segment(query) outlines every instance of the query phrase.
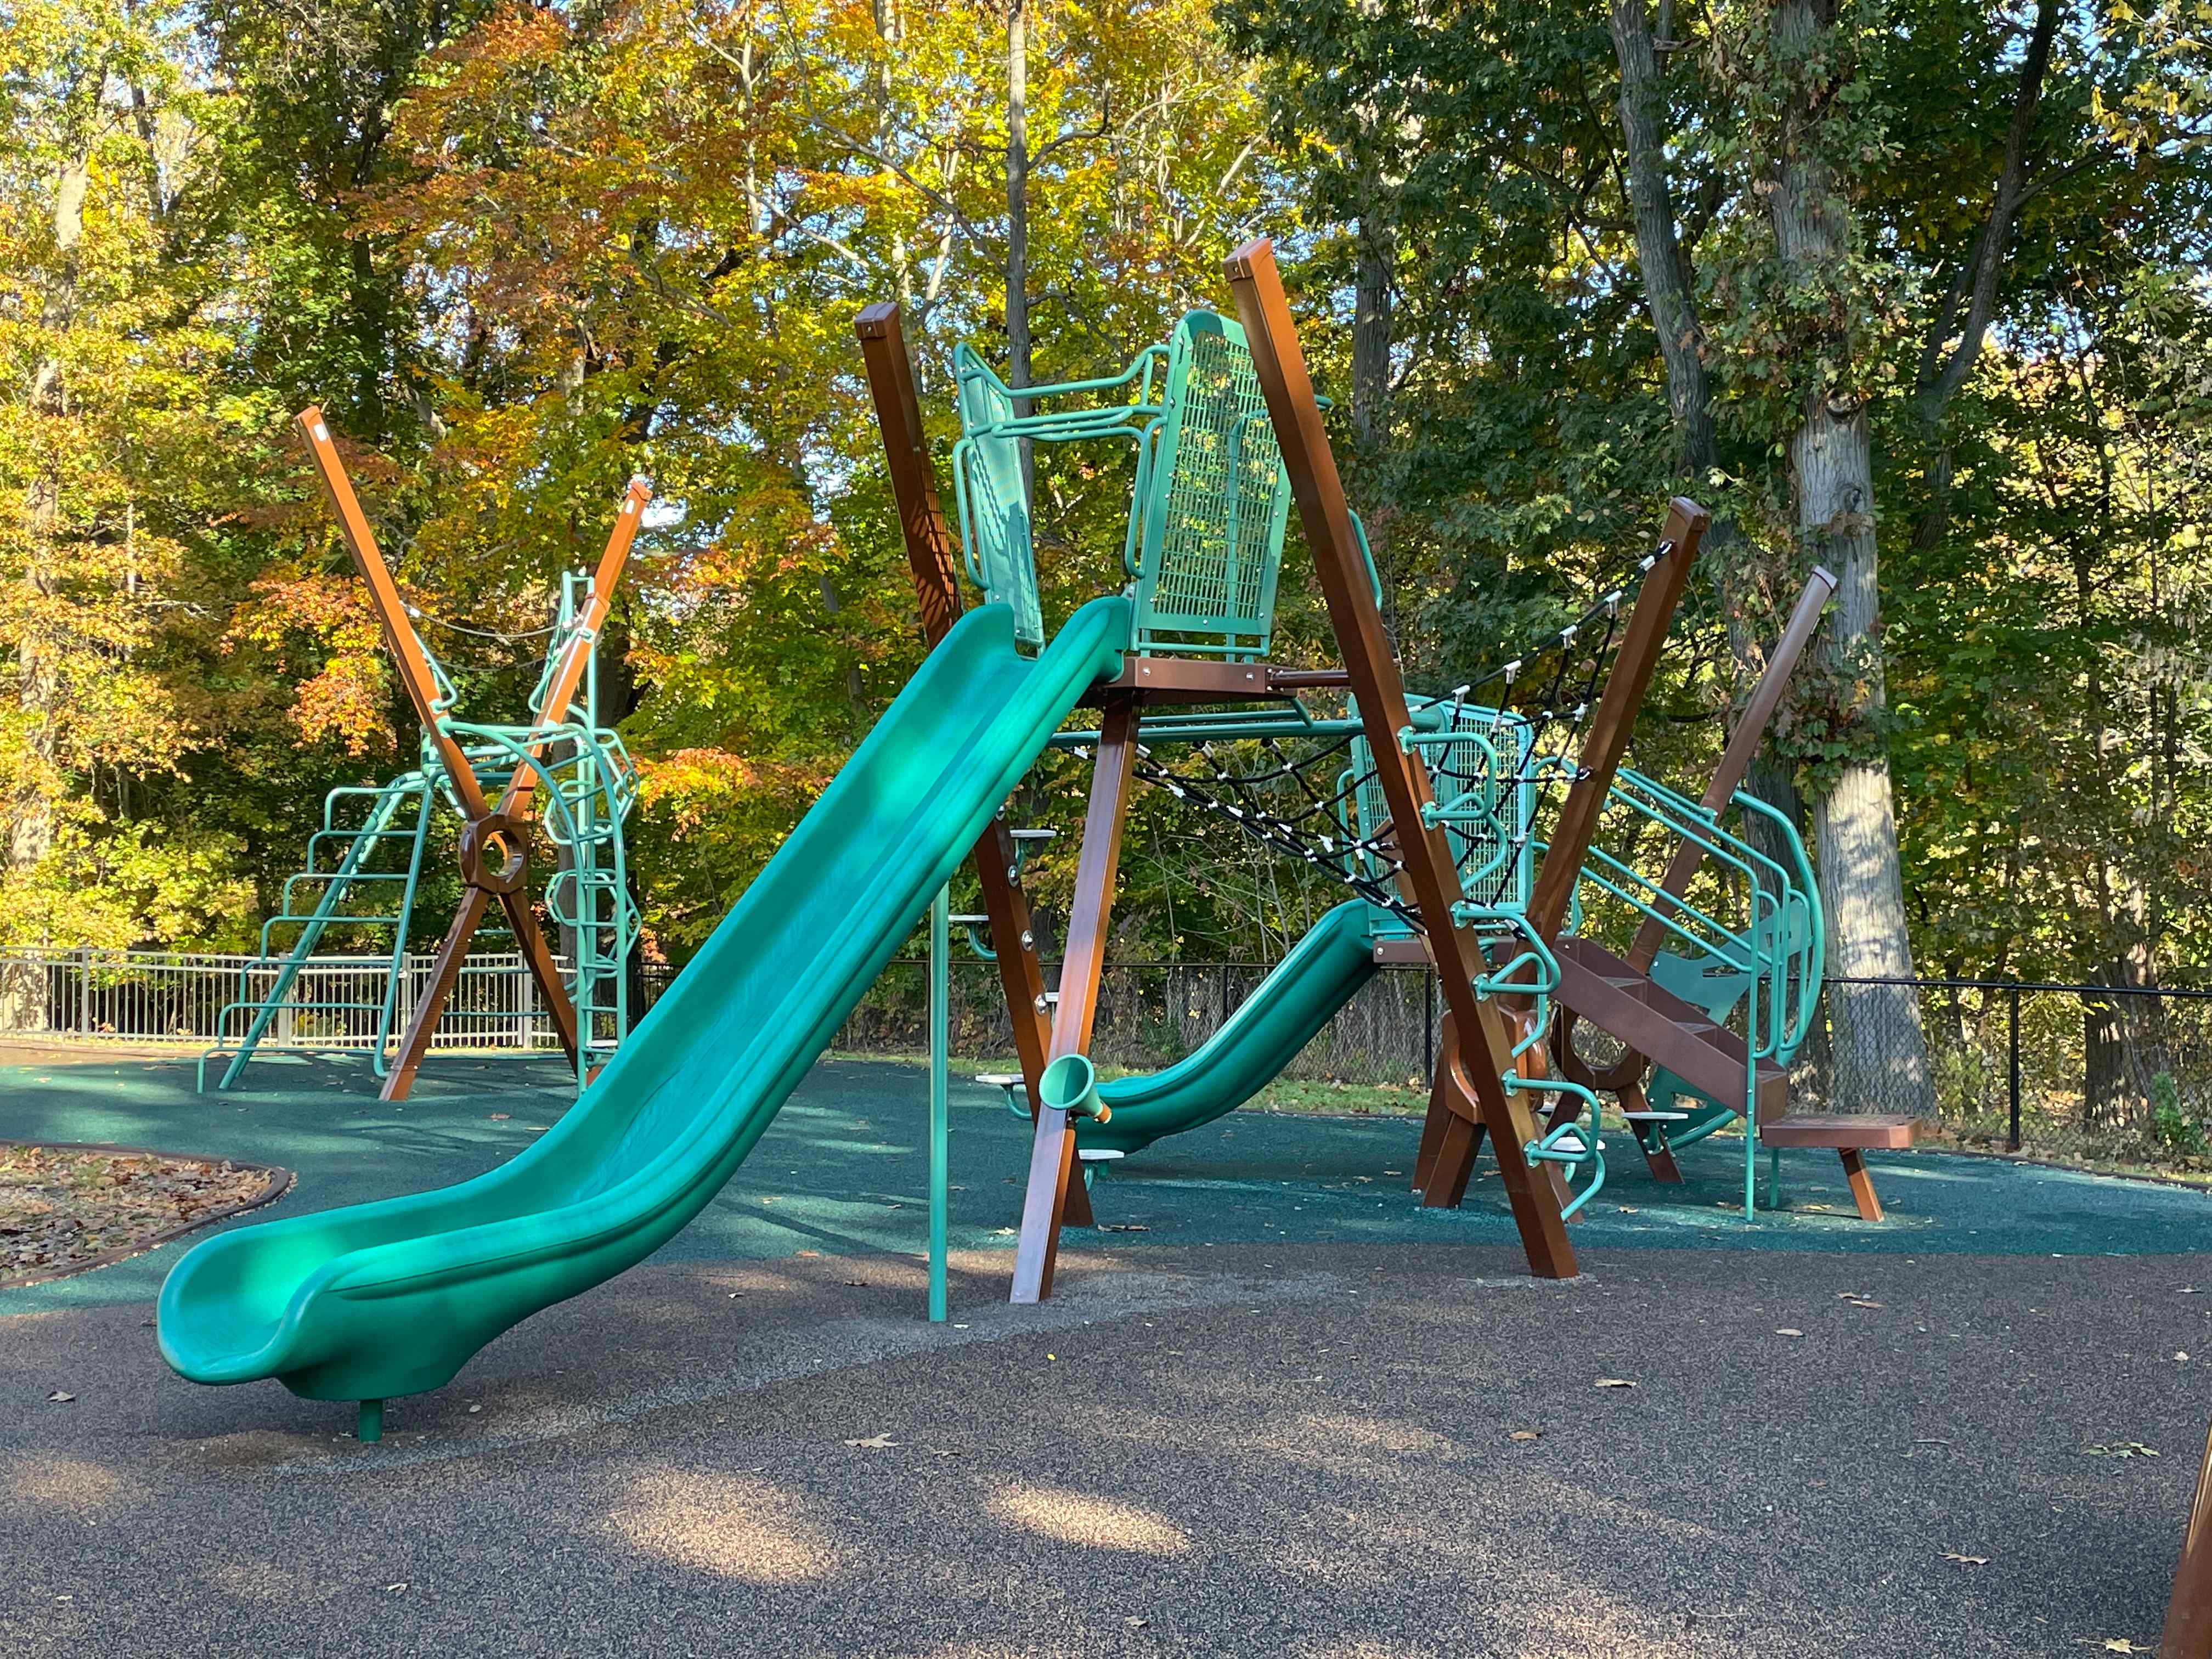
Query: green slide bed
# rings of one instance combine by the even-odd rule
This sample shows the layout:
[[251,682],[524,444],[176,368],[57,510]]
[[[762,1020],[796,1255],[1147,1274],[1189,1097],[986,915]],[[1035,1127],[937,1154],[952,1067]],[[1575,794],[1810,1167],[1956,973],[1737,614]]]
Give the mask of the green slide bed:
[[1132,626],[1129,601],[1115,596],[1085,605],[1036,659],[1017,655],[1010,610],[989,605],[965,616],[927,659],[791,836],[578,1102],[544,1138],[500,1169],[451,1188],[244,1228],[200,1243],[169,1274],[159,1298],[158,1330],[163,1357],[185,1377],[216,1384],[274,1376],[306,1398],[370,1401],[443,1386],[481,1346],[523,1318],[634,1266],[686,1224],[730,1177],[1086,687],[1118,672]]
[[1126,1152],[1212,1121],[1241,1105],[1276,1075],[1376,972],[1372,920],[1377,913],[1363,900],[1350,900],[1329,910],[1206,1042],[1184,1059],[1158,1073],[1101,1083],[1099,1094],[1112,1109],[1109,1121],[1082,1121],[1077,1129],[1079,1146]]

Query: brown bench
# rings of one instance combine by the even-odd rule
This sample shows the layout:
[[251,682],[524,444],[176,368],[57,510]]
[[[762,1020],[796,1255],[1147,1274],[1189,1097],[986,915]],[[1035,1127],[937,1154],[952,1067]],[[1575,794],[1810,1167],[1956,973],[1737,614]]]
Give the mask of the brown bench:
[[1909,1149],[1914,1145],[1916,1120],[1910,1115],[1879,1114],[1809,1114],[1785,1115],[1764,1121],[1758,1129],[1760,1143],[1772,1148],[1830,1148],[1838,1151],[1860,1217],[1869,1221],[1881,1221],[1884,1212],[1862,1155],[1868,1150]]

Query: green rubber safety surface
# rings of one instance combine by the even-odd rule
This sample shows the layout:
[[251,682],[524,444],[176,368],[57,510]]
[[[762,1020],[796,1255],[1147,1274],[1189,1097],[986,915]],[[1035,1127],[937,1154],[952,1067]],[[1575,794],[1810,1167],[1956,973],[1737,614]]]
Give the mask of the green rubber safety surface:
[[[298,1172],[292,1192],[233,1226],[425,1190],[481,1175],[522,1149],[572,1103],[559,1060],[433,1058],[409,1103],[384,1105],[362,1060],[285,1057],[264,1062],[250,1085],[227,1095],[196,1095],[189,1061],[128,1060],[0,1069],[0,1138],[121,1143],[277,1164]],[[1870,1156],[1889,1218],[1875,1226],[1857,1220],[1832,1153],[1784,1154],[1784,1208],[1747,1225],[1731,1206],[1741,1170],[1737,1142],[1717,1139],[1685,1152],[1686,1186],[1664,1188],[1648,1180],[1626,1137],[1612,1135],[1608,1184],[1571,1233],[1579,1247],[2064,1255],[2162,1254],[2212,1249],[2212,1197],[2192,1189],[1936,1152]],[[1515,1235],[1498,1179],[1486,1160],[1461,1211],[1422,1211],[1406,1189],[1419,1121],[1274,1114],[1245,1109],[1132,1154],[1099,1179],[1093,1199],[1112,1247],[1249,1243],[1511,1243]],[[833,1059],[816,1066],[729,1185],[653,1258],[663,1262],[923,1250],[927,1239],[927,1069],[914,1064]],[[1027,1157],[1027,1126],[1006,1113],[1000,1090],[956,1077],[952,1083],[951,1248],[1012,1249]],[[153,1298],[166,1272],[204,1231],[129,1261],[50,1284],[0,1292],[0,1316]],[[1071,1230],[1063,1256],[1083,1251],[1092,1237]]]

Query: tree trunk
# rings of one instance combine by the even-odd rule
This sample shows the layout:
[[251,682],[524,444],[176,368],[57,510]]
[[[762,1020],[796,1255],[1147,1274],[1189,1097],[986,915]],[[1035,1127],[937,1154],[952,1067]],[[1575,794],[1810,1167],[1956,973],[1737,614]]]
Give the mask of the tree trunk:
[[[2177,1113],[2163,1006],[2158,997],[2125,994],[2110,996],[2084,995],[2084,1127],[2092,1129],[2135,1128],[2154,1131],[2160,1106]],[[2143,930],[2145,893],[2140,885],[2127,882],[2108,907],[2108,927],[2133,934],[2091,978],[2096,982],[2122,988],[2148,988],[2157,985],[2155,960],[2148,933]]]
[[[1797,529],[1803,549],[1838,574],[1839,586],[1829,631],[1829,656],[1838,678],[1864,687],[1856,716],[1880,711],[1884,703],[1870,439],[1865,405],[1835,386],[1816,381],[1806,388],[1802,422],[1788,444]],[[1908,979],[1912,974],[1890,771],[1885,754],[1850,759],[1814,810],[1831,975],[1837,978]],[[1899,985],[1834,984],[1829,989],[1832,1104],[1838,1109],[1934,1113],[1935,1100],[1916,988]],[[1839,88],[1801,79],[1791,94],[1767,199],[1778,253],[1785,270],[1817,288],[1848,252],[1849,226],[1817,130]],[[1835,26],[1822,0],[1784,0],[1775,12],[1775,40],[1782,52],[1810,59],[1818,37]]]
[[1391,382],[1392,314],[1395,234],[1389,212],[1378,204],[1382,188],[1379,180],[1370,177],[1364,192],[1368,203],[1359,222],[1352,351],[1352,425],[1362,451],[1373,449],[1386,429],[1386,412]]
[[[1717,436],[1689,261],[1681,246],[1667,161],[1668,128],[1662,75],[1645,0],[1611,0],[1607,17],[1621,78],[1618,106],[1644,297],[1665,369],[1668,403],[1677,436],[1680,469],[1699,490],[1717,463]],[[1729,616],[1729,638],[1739,688],[1753,684],[1764,667],[1763,652],[1770,642],[1753,628],[1748,598],[1756,553],[1729,518],[1716,518],[1703,543],[1703,558],[1718,574]],[[1765,757],[1754,764],[1746,778],[1745,789],[1801,823],[1803,808],[1789,763]],[[1768,821],[1754,817],[1747,827],[1753,848],[1788,867],[1788,849]]]
[[[1878,564],[1872,515],[1871,456],[1865,410],[1838,407],[1818,388],[1790,448],[1800,532],[1840,579],[1828,647],[1839,678],[1855,672],[1863,679],[1866,712],[1880,710],[1885,697],[1879,653]],[[1886,756],[1851,758],[1814,805],[1814,817],[1831,975],[1840,979],[1905,979],[1912,976],[1891,778]],[[1916,988],[1904,986],[1835,984],[1829,988],[1832,1099],[1838,1109],[1934,1112],[1935,1103]]]
[[[27,495],[25,508],[30,553],[21,578],[28,592],[18,648],[19,702],[26,715],[28,773],[11,800],[7,854],[10,870],[22,872],[40,863],[52,848],[54,833],[54,771],[58,750],[58,715],[62,687],[57,641],[49,635],[56,580],[52,551],[62,529],[63,509],[58,454],[39,459]],[[65,334],[76,318],[78,278],[78,255],[89,175],[89,154],[79,154],[63,172],[58,182],[52,222],[57,262],[53,281],[42,299],[40,326],[51,337]],[[60,422],[68,414],[68,386],[58,355],[43,358],[33,373],[28,402],[33,418]]]
[[[1007,99],[1006,183],[1007,210],[1007,242],[1005,304],[1008,341],[1009,386],[1017,389],[1031,384],[1031,343],[1026,291],[1030,159],[1026,134],[1026,0],[1007,0]],[[1028,414],[1027,400],[1017,399],[1017,414]]]
[[[1948,528],[1955,469],[1954,452],[1942,436],[1943,414],[1978,359],[1994,312],[2013,226],[2027,192],[2031,167],[2030,144],[2058,20],[2057,0],[2040,0],[2023,58],[2003,159],[1992,192],[1990,210],[1971,258],[1961,265],[1924,341],[1916,380],[1916,400],[1929,452],[1926,471],[1927,499],[1913,541],[1923,550],[1935,548]],[[1954,326],[1960,330],[1955,347],[1949,338]]]
[[1666,131],[1662,80],[1644,0],[1611,0],[1608,19],[1620,72],[1621,89],[1617,106],[1623,134],[1639,264],[1649,311],[1666,370],[1668,401],[1680,442],[1682,470],[1697,478],[1712,467],[1716,458],[1715,433],[1705,367],[1700,352],[1701,336],[1674,210],[1665,152]]

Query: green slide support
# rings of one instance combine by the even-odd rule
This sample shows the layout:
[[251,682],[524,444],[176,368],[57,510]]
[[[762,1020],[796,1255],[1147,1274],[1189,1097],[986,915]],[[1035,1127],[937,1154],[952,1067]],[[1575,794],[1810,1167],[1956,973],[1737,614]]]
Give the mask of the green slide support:
[[969,612],[945,638],[677,981],[551,1132],[495,1171],[441,1190],[243,1228],[201,1243],[171,1271],[160,1296],[157,1333],[165,1359],[186,1378],[214,1384],[274,1376],[306,1398],[372,1401],[443,1386],[480,1346],[527,1316],[633,1267],[681,1229],[726,1183],[1088,685],[1118,673],[1132,628],[1129,601],[1115,596],[1085,605],[1034,660],[1016,653],[1012,612],[996,605]]
[[1201,1126],[1237,1108],[1276,1076],[1376,971],[1370,925],[1376,911],[1361,899],[1343,902],[1328,912],[1206,1042],[1184,1059],[1158,1073],[1102,1083],[1097,1091],[1112,1114],[1108,1121],[1084,1120],[1076,1131],[1079,1147],[1131,1152],[1165,1136]]

